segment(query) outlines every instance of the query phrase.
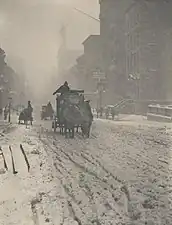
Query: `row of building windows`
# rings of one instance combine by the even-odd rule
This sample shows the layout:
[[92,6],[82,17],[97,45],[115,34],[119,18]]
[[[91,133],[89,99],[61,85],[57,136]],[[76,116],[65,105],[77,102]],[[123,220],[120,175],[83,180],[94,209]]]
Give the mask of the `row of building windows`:
[[138,50],[140,46],[140,35],[139,31],[135,31],[137,32],[133,32],[126,35],[126,45],[127,51],[131,51],[134,52]]
[[139,59],[140,61],[139,56],[139,52],[134,52],[136,53],[128,54],[126,60],[126,64],[127,76],[130,74],[135,75],[139,73],[140,72],[139,63]]
[[132,30],[136,29],[137,25],[138,27],[140,23],[140,20],[141,16],[138,9],[136,8],[134,8],[134,9],[127,13],[126,16],[126,31],[129,32]]

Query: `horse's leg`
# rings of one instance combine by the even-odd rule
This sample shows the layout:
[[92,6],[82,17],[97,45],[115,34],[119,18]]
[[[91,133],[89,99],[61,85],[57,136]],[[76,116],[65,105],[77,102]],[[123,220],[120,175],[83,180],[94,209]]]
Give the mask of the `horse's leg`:
[[84,137],[84,125],[82,125],[81,128],[82,133],[82,137]]
[[73,126],[71,130],[72,134],[71,133],[72,136],[70,137],[74,138],[74,135],[75,131]]
[[60,127],[60,134],[63,135],[63,128],[61,124]]
[[91,137],[90,136],[90,124],[87,129],[87,138]]
[[69,128],[69,137],[72,138],[72,128]]
[[68,136],[67,131],[68,130],[66,126],[66,124],[64,128],[65,138],[69,137]]
[[65,125],[63,123],[62,128],[62,134],[64,137],[65,131]]
[[27,129],[27,120],[24,120],[24,124],[26,127]]

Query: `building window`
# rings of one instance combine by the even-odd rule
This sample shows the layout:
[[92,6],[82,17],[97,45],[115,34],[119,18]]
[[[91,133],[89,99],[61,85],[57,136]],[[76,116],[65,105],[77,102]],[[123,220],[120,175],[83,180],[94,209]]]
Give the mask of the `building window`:
[[136,31],[136,45],[138,49],[140,46],[140,35],[139,31]]

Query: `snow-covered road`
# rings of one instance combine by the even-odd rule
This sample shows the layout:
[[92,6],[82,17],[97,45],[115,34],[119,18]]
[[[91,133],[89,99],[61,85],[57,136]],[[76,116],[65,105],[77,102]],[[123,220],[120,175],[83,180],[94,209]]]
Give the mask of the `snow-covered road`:
[[[51,130],[50,122],[46,121],[41,127],[37,124],[27,129],[23,126],[15,126],[15,129],[4,137],[0,137],[0,141],[9,167],[9,171],[0,175],[1,179],[0,189],[1,193],[0,202],[0,224],[9,225],[15,224],[20,225],[28,224],[39,225],[49,224],[58,225],[77,224],[81,225],[98,224],[112,225],[119,224],[171,224],[172,219],[171,200],[172,185],[171,178],[172,167],[171,144],[171,127],[156,123],[120,121],[113,121],[97,120],[93,122],[92,133],[90,139],[84,139],[78,134],[75,139],[66,139],[58,134],[54,134]],[[10,154],[7,146],[12,146],[17,172],[16,176],[12,174]],[[31,167],[29,174],[24,159],[19,147],[22,143],[28,157]],[[3,162],[1,159],[0,165],[3,169]]]

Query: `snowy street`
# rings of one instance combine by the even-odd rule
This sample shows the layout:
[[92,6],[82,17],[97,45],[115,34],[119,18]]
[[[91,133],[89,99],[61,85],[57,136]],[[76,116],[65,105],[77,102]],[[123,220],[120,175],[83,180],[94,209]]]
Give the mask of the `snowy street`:
[[0,225],[172,225],[172,65],[172,0],[167,1],[101,0],[0,0]]
[[[2,158],[0,158],[1,183],[0,188],[1,195],[0,200],[0,224],[7,225],[42,225],[46,224],[57,225],[69,225],[76,224],[80,225],[99,224],[111,225],[120,224],[171,224],[172,218],[172,213],[171,209],[172,201],[171,194],[172,190],[171,177],[171,129],[170,124],[153,123],[145,121],[133,121],[130,117],[129,120],[117,121],[95,120],[93,124],[90,139],[83,139],[81,135],[77,134],[75,139],[66,139],[58,133],[52,133],[50,121],[38,122],[32,126],[25,127],[25,126],[13,124],[11,127],[4,135],[0,136],[0,141],[9,170],[5,172]],[[25,151],[31,168],[28,173],[26,164],[20,148],[21,143]],[[10,144],[12,148],[17,174],[13,174],[12,166],[9,148]]]

